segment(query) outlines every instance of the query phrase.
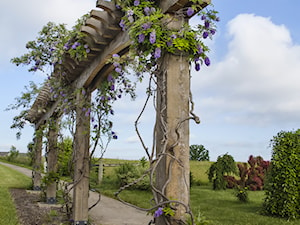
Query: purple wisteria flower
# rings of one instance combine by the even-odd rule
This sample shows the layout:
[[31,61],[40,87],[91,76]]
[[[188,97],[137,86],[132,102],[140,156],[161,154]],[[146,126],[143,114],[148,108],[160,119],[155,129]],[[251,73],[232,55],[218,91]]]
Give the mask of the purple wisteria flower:
[[205,20],[204,24],[205,28],[209,28],[210,24],[208,20]]
[[125,22],[124,20],[121,20],[119,24],[119,25],[122,29],[124,32],[125,29],[125,25],[126,27]]
[[149,7],[145,7],[144,10],[146,16],[149,16],[150,14],[151,9]]
[[206,16],[204,15],[202,15],[201,18],[201,20],[206,20]]
[[203,37],[205,40],[208,36],[209,35],[207,31],[206,31],[204,32],[203,33]]
[[216,32],[216,30],[215,29],[211,29],[210,32],[213,36]]
[[203,50],[200,44],[199,46],[198,44],[197,49],[197,54],[199,54],[203,53]]
[[163,215],[163,209],[164,208],[160,207],[155,211],[154,216],[156,218],[162,215]]
[[116,67],[115,70],[117,73],[121,74],[122,72],[121,68],[120,67]]
[[35,65],[39,65],[41,62],[38,58],[35,62]]
[[135,0],[134,2],[134,6],[138,6],[140,3],[140,1],[139,0]]
[[113,139],[117,139],[118,137],[114,131],[112,131],[112,137]]
[[72,46],[72,47],[70,48],[75,49],[82,44],[78,43],[80,42],[75,42]]
[[65,50],[69,50],[70,49],[70,45],[68,41],[66,44],[65,42],[63,49]]
[[161,57],[161,49],[160,48],[156,48],[154,54],[154,58],[158,59],[159,58]]
[[210,60],[207,56],[204,60],[204,61],[207,67],[208,66],[210,65]]
[[85,44],[84,47],[86,49],[86,53],[89,53],[90,52],[89,45],[87,44]]
[[107,79],[109,83],[110,82],[114,82],[114,79],[112,75],[110,73]]
[[112,57],[114,58],[118,58],[121,57],[117,54],[113,54]]
[[148,22],[146,24],[145,22],[142,26],[143,29],[145,30],[149,29],[152,25],[152,23]]
[[149,40],[151,44],[154,44],[156,40],[156,33],[154,29],[150,34]]
[[128,18],[129,16],[133,16],[134,15],[134,11],[132,10],[128,10],[127,13]]
[[87,117],[90,115],[91,111],[91,109],[89,107],[85,114],[86,118]]
[[196,62],[198,63],[195,63],[195,70],[198,71],[200,70],[200,63]]
[[142,32],[142,34],[139,34],[138,37],[138,43],[140,43],[144,42],[145,38],[145,36]]
[[194,11],[195,10],[191,7],[190,6],[187,10],[187,16],[189,16],[189,17],[193,15]]
[[120,63],[116,62],[113,62],[114,67],[120,67]]

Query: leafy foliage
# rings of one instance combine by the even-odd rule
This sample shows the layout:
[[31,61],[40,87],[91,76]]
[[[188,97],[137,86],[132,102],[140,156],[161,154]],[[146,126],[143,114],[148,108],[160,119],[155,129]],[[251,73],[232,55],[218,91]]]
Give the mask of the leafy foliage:
[[140,181],[136,182],[145,172],[145,168],[141,165],[142,164],[136,165],[129,163],[124,163],[115,169],[115,172],[117,176],[117,183],[118,187],[122,187],[127,185],[133,189],[146,190],[150,190],[150,180],[149,180],[148,176]]
[[300,130],[295,131],[281,131],[270,141],[273,148],[270,171],[268,178],[268,183],[266,192],[266,196],[263,205],[265,213],[275,216],[290,218],[291,219],[300,217],[300,148]]
[[29,159],[29,165],[31,166],[33,165],[34,153],[34,142],[30,142],[29,144],[28,142],[27,149],[27,156]]
[[218,157],[216,162],[213,163],[210,167],[208,173],[208,177],[211,183],[212,181],[213,183],[213,189],[215,190],[219,190],[226,189],[226,185],[227,183],[225,179],[224,178],[225,175],[232,174],[232,173],[235,174],[236,172],[236,165],[234,159],[231,155],[228,155],[227,153],[223,155]]
[[60,142],[58,144],[58,172],[60,176],[71,176],[72,173],[74,168],[73,167],[72,158],[73,160],[73,142],[72,138],[68,137],[66,138],[65,138]]
[[237,165],[239,172],[239,180],[232,176],[226,176],[227,183],[227,187],[230,188],[234,188],[238,186],[241,188],[247,187],[250,191],[263,190],[264,188],[265,180],[266,176],[270,163],[269,161],[266,161],[260,156],[255,157],[251,155],[249,157],[248,163],[238,163]]
[[205,161],[209,161],[209,151],[202,145],[191,145],[190,148],[190,160]]
[[10,163],[11,162],[15,161],[15,160],[18,156],[19,155],[19,151],[17,150],[15,146],[11,146],[10,151],[8,154],[7,159]]
[[14,104],[10,104],[6,110],[16,110],[20,108],[22,108],[22,109],[18,115],[13,118],[13,123],[10,128],[18,130],[16,134],[18,140],[21,136],[21,132],[24,127],[26,123],[26,118],[28,114],[28,110],[29,110],[31,106],[39,91],[39,87],[35,83],[31,81],[28,86],[24,86],[25,92],[22,92],[20,97],[16,97],[15,100],[16,101]]
[[247,187],[237,186],[235,191],[235,195],[241,203],[242,202],[247,202],[249,201],[248,192],[247,193],[248,189]]

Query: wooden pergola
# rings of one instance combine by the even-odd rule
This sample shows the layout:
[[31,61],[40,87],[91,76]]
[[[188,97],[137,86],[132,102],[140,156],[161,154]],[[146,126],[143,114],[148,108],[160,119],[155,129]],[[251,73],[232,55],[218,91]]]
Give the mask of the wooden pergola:
[[[159,125],[161,121],[157,117],[156,142],[156,151],[158,156],[166,148],[168,154],[176,156],[178,160],[174,162],[171,157],[163,157],[158,166],[158,177],[156,184],[169,198],[177,200],[189,205],[189,123],[188,119],[190,111],[189,106],[190,74],[188,58],[179,55],[165,54],[162,65],[166,83],[157,77],[158,86],[163,90],[164,94],[157,93],[157,112],[165,118],[167,131],[162,130]],[[86,89],[86,94],[77,93],[77,101],[91,102],[91,94],[97,87],[109,74],[114,67],[106,62],[116,53],[120,55],[127,54],[130,43],[128,34],[118,26],[123,13],[110,1],[98,0],[96,6],[100,9],[91,11],[85,25],[81,27],[81,31],[86,34],[85,40],[88,44],[91,51],[86,59],[79,62],[66,55],[61,65],[67,72],[66,76],[74,90],[80,88]],[[83,112],[79,107],[76,111],[76,131],[74,141],[75,163],[74,180],[80,180],[74,187],[73,200],[73,214],[74,224],[87,224],[88,218],[89,166],[89,134],[83,131],[89,130],[90,118],[85,116]],[[49,86],[45,85],[41,89],[34,103],[28,113],[27,120],[34,124],[37,134],[45,122],[51,120],[56,121],[63,113],[63,109],[59,108],[59,100],[55,101],[51,100]],[[40,189],[41,181],[41,167],[42,135],[35,135],[35,159],[33,175],[33,185],[36,190]],[[57,130],[50,128],[48,135],[48,172],[56,172],[57,152],[56,154]],[[163,12],[172,16],[179,10],[192,4],[189,0],[160,0],[160,7]],[[47,203],[56,203],[56,183],[47,186]],[[185,220],[184,216],[186,209],[179,206],[174,218]],[[171,25],[180,29],[183,22],[187,22],[188,18],[183,17],[179,20],[174,20]],[[157,219],[156,224],[165,225],[164,220]],[[163,136],[165,131],[168,135],[167,143]],[[207,0],[203,4],[203,8],[211,1]],[[168,173],[172,173],[172,178],[168,177]],[[168,178],[168,185],[165,184]]]

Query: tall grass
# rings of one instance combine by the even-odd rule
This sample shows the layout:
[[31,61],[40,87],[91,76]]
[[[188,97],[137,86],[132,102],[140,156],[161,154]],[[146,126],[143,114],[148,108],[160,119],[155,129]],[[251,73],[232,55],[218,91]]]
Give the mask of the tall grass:
[[15,225],[19,224],[18,221],[14,204],[9,192],[9,188],[28,188],[31,184],[31,179],[26,176],[14,170],[2,165],[0,165],[0,224],[11,225]]

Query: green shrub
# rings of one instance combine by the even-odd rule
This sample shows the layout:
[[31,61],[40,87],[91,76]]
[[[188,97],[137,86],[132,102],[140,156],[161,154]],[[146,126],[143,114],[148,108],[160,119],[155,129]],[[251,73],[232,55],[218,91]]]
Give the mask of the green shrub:
[[275,216],[290,218],[300,218],[300,146],[300,129],[295,132],[289,132],[281,131],[270,141],[273,148],[270,170],[268,176],[268,184],[266,188],[266,195],[263,206],[265,213]]
[[7,157],[7,161],[11,162],[15,162],[15,161],[19,154],[19,152],[16,148],[15,146],[11,146],[10,152],[9,152]]
[[114,170],[117,176],[117,183],[118,187],[122,187],[126,185],[130,185],[129,189],[130,187],[131,189],[146,190],[150,190],[150,181],[149,176],[147,176],[143,179],[132,185],[131,184],[141,177],[142,177],[145,171],[145,168],[140,164],[136,165],[129,163],[124,163]]
[[235,196],[237,197],[239,201],[243,202],[247,202],[249,201],[248,192],[247,193],[248,189],[247,187],[236,186]]
[[213,189],[215,190],[219,190],[226,189],[226,187],[227,183],[225,178],[224,177],[225,175],[234,174],[235,174],[237,169],[236,164],[232,156],[227,154],[222,155],[224,156],[220,156],[217,158],[217,162],[213,163],[210,167],[208,173],[208,177],[210,182],[213,182]]
[[71,176],[74,169],[74,166],[72,162],[73,146],[73,141],[69,136],[58,143],[58,172],[60,176]]
[[191,145],[190,148],[190,160],[205,161],[209,161],[209,151],[202,145]]

